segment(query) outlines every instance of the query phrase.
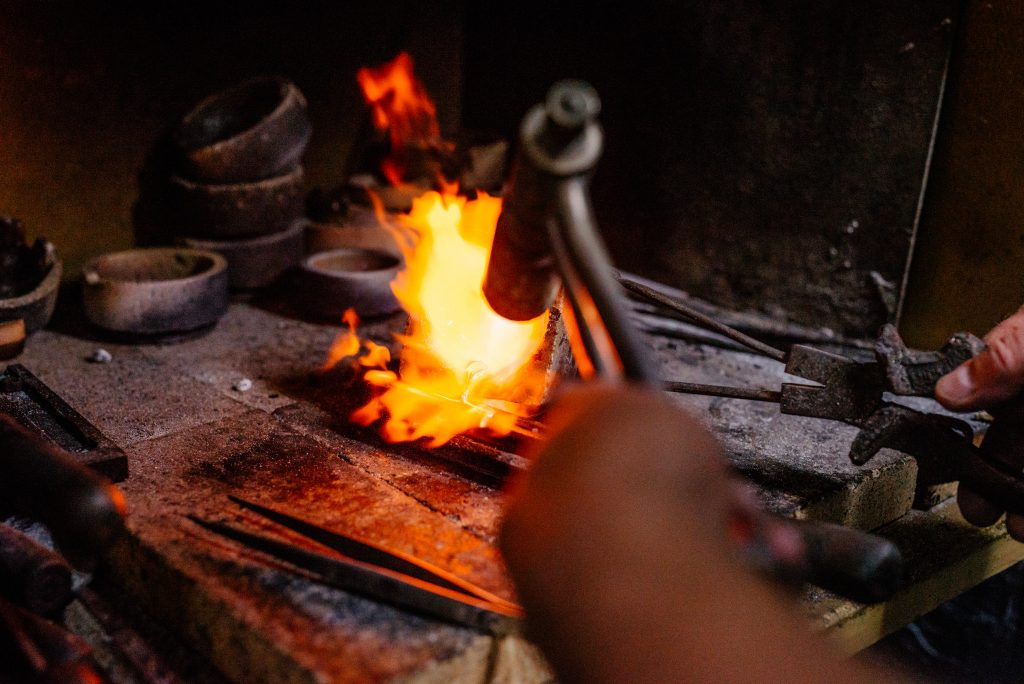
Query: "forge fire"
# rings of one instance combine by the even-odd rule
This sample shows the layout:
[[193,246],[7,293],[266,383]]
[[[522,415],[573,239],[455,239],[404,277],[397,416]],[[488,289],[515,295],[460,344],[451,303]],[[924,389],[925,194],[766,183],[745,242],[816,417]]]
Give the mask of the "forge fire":
[[[391,232],[404,258],[404,267],[390,286],[409,318],[408,330],[395,336],[400,346],[397,372],[388,368],[388,351],[369,340],[359,343],[352,311],[346,314],[348,328],[330,349],[328,367],[349,359],[365,369],[364,380],[374,388],[374,397],[350,417],[364,426],[383,419],[382,434],[391,442],[426,439],[430,446],[440,446],[464,431],[481,430],[500,437],[519,429],[518,418],[530,416],[541,403],[548,381],[534,362],[544,342],[549,320],[546,313],[528,322],[511,322],[493,312],[482,293],[482,285],[502,201],[481,192],[473,199],[458,195],[456,185],[439,176],[431,180],[443,190],[427,191],[414,199],[410,213],[389,217],[379,199],[374,198],[381,227]],[[434,104],[413,74],[411,58],[403,53],[388,65],[359,71],[359,82],[373,110],[374,125],[388,134],[391,150],[382,163],[383,174],[397,187],[407,178],[403,159],[413,150],[425,150],[437,144],[438,132]]]
[[1024,369],[1024,264],[1023,2],[728,0],[613,5],[560,3],[118,3],[5,0],[0,22],[0,592],[0,684],[508,683],[674,681],[884,681],[1019,682],[1024,655]]

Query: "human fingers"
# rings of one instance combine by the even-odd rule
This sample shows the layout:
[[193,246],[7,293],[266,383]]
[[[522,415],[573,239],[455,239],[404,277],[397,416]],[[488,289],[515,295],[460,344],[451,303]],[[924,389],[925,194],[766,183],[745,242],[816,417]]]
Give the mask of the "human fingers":
[[977,527],[986,527],[996,523],[1002,514],[1002,510],[977,493],[966,487],[961,483],[957,490],[957,502],[964,519]]
[[995,327],[985,338],[987,349],[941,378],[935,386],[935,396],[946,408],[956,411],[964,411],[990,408],[1008,400],[1020,392],[1024,384],[1024,306],[1014,314]]

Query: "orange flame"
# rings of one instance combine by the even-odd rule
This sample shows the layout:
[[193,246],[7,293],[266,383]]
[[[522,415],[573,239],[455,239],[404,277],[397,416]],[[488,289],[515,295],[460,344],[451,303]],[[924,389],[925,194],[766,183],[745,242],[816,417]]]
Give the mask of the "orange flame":
[[436,108],[421,82],[416,79],[413,73],[413,61],[408,53],[402,52],[392,61],[375,68],[364,67],[357,72],[357,79],[366,100],[372,109],[374,126],[379,130],[388,132],[391,145],[390,156],[382,162],[382,171],[391,184],[397,186],[401,183],[406,169],[403,150],[411,144],[426,148],[439,144],[440,132],[436,117]]
[[[412,441],[427,437],[430,446],[439,446],[462,432],[481,428],[499,437],[516,430],[519,411],[539,405],[545,388],[544,373],[530,363],[544,342],[548,313],[525,323],[506,320],[491,310],[483,295],[482,284],[501,204],[500,199],[482,194],[475,200],[429,191],[414,201],[411,213],[399,218],[398,234],[407,265],[392,284],[392,289],[411,318],[407,334],[396,336],[403,344],[398,374],[387,368],[388,355],[370,359],[381,347],[367,343],[368,352],[357,362],[370,368],[363,377],[375,390],[375,396],[352,415],[352,420],[365,426],[386,417],[381,433],[390,441]],[[348,338],[355,333],[351,329],[341,335],[334,346],[353,355],[359,350]]]

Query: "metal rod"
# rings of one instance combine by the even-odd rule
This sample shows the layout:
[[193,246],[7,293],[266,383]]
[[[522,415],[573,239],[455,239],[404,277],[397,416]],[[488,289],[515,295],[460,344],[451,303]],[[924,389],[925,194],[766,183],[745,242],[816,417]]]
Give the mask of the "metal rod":
[[569,295],[591,361],[598,373],[607,377],[619,376],[632,381],[657,385],[658,377],[652,365],[650,353],[627,315],[624,300],[614,281],[609,257],[599,236],[589,200],[585,176],[576,176],[560,181],[557,186],[557,220],[551,232],[552,246],[566,290]]
[[752,350],[781,362],[785,362],[786,358],[785,352],[743,333],[704,314],[676,299],[665,295],[645,285],[619,274],[617,277],[620,284],[629,291],[651,301],[656,302],[681,314],[705,327],[747,347]]
[[672,381],[667,381],[662,384],[662,388],[666,391],[688,394],[692,394],[749,400],[773,402],[777,403],[781,401],[781,392],[775,390],[742,388],[707,384]]

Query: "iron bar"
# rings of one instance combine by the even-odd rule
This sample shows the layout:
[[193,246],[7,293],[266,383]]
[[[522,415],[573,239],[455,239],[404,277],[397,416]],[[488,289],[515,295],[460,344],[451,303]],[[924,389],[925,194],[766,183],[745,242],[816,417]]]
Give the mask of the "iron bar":
[[668,296],[618,273],[618,282],[627,290],[644,298],[662,305],[678,313],[707,328],[743,345],[756,352],[780,362],[785,362],[786,358],[785,352],[743,333],[704,314],[677,299]]
[[775,390],[733,387],[709,384],[672,381],[665,381],[662,385],[662,389],[670,392],[760,401],[779,403],[781,399],[781,392]]

